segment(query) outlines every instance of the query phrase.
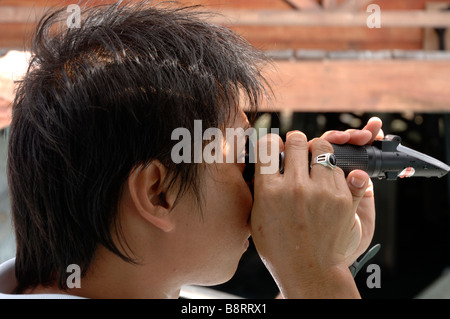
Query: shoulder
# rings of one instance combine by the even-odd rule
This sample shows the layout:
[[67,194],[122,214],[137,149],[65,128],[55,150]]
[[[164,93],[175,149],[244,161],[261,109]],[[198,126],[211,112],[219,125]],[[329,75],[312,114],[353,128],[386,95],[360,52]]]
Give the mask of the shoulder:
[[15,257],[0,264],[0,299],[84,299],[82,297],[64,294],[13,294],[14,289],[17,285],[17,281],[15,275]]

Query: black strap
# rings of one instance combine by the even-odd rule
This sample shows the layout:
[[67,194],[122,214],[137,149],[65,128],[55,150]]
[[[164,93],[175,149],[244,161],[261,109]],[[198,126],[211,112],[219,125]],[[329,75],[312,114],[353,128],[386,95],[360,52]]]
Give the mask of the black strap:
[[355,278],[357,273],[363,268],[365,264],[377,254],[381,247],[381,245],[377,244],[371,248],[360,260],[359,262],[355,261],[349,268],[354,278]]

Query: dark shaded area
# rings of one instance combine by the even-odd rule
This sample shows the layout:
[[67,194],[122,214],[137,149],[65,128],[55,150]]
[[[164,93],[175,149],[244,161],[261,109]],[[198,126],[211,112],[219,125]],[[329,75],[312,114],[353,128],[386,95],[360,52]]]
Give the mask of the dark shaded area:
[[[450,264],[450,181],[448,175],[443,178],[413,178],[394,181],[374,180],[377,214],[376,227],[373,244],[380,243],[382,247],[377,256],[368,263],[379,265],[381,270],[381,288],[368,288],[366,282],[370,274],[364,267],[357,276],[356,281],[363,298],[413,298],[435,280]],[[395,134],[401,136],[403,145],[429,155],[450,164],[450,114],[446,113],[421,114],[373,113],[356,114],[348,113],[294,113],[291,118],[292,122],[287,127],[284,119],[274,112],[271,116],[271,127],[281,127],[280,132],[283,138],[287,131],[293,129],[301,130],[310,138],[317,136],[328,130],[343,130],[362,127],[371,116],[379,116],[383,121],[384,134]],[[279,292],[270,275],[258,257],[255,247],[252,243],[241,261],[237,272],[232,280],[215,288],[249,298],[273,298]]]

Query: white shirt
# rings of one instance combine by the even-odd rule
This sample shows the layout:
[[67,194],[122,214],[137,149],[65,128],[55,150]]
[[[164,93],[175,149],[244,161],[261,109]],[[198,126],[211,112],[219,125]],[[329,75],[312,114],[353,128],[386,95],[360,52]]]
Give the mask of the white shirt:
[[15,275],[15,258],[6,261],[0,265],[0,299],[85,299],[81,297],[65,294],[12,294],[13,290],[17,285],[17,281]]

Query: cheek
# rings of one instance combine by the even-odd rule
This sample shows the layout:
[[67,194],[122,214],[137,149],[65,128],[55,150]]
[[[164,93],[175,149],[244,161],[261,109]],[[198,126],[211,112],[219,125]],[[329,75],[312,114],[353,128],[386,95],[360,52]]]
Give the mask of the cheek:
[[217,169],[212,169],[204,180],[204,213],[205,221],[211,226],[219,231],[225,228],[235,227],[247,221],[250,212],[252,207],[252,196],[248,187],[244,180],[240,171],[235,165],[229,164],[218,164]]
[[224,208],[227,219],[232,219],[241,225],[246,226],[252,207],[253,202],[252,197],[250,190],[247,185],[243,179],[241,174],[236,174],[235,178],[223,184],[221,188],[223,190],[224,194],[222,202],[217,203]]
[[[180,249],[179,255],[185,256],[183,267],[193,270],[192,276],[198,276],[201,284],[217,284],[229,280],[235,272],[239,261],[246,248],[246,241],[250,234],[248,223],[250,213],[252,206],[252,197],[249,189],[242,177],[238,175],[239,171],[230,170],[223,174],[216,174],[204,180],[205,191],[204,195],[203,218],[187,218],[181,225],[183,234],[179,240]],[[201,214],[195,210],[195,206],[190,207],[197,213]],[[188,264],[185,260],[190,260],[193,262]]]
[[246,218],[248,219],[250,213],[252,208],[253,203],[253,199],[252,195],[248,186],[245,182],[242,182],[236,189],[235,195],[236,201],[238,204],[239,202],[240,211],[244,212]]

